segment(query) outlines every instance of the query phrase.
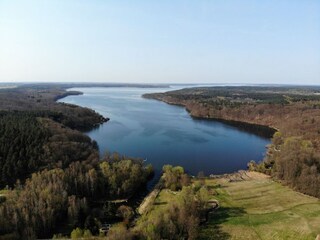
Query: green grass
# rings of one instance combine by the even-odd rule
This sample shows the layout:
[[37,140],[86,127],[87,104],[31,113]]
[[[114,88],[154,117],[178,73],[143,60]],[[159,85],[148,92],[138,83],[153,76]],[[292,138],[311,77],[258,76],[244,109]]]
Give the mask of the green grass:
[[298,193],[271,180],[263,179],[255,179],[238,182],[230,182],[223,180],[207,180],[206,183],[213,191],[212,197],[220,201],[220,208],[210,215],[208,223],[200,227],[200,239],[230,239],[234,240],[247,239],[245,240],[256,239],[270,240],[279,239],[289,239],[314,240],[316,235],[320,233],[320,200]]
[[154,205],[153,203],[154,210],[156,210],[160,209],[164,207],[168,204],[169,204],[173,201],[176,196],[177,195],[167,189],[162,189],[159,194],[155,200]]

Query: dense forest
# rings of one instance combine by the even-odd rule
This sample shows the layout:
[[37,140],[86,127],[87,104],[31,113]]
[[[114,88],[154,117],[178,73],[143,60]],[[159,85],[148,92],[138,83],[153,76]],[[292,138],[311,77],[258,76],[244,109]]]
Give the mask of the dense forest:
[[17,183],[14,189],[7,192],[5,196],[5,201],[0,204],[0,237],[10,239],[21,238],[25,239],[44,238],[50,237],[56,231],[60,230],[56,227],[62,222],[71,228],[85,228],[93,234],[98,234],[98,230],[104,215],[108,216],[112,214],[108,208],[96,208],[92,207],[95,201],[100,200],[123,198],[128,198],[144,185],[152,172],[151,166],[144,167],[141,161],[121,157],[120,159],[111,158],[107,158],[100,162],[72,162],[66,169],[56,168],[49,170],[46,169],[32,174],[31,178],[27,179],[24,185]]
[[320,197],[319,187],[320,181],[320,87],[302,87],[214,87],[192,88],[164,93],[148,94],[143,96],[147,98],[152,98],[164,101],[168,103],[185,106],[192,116],[196,117],[214,119],[241,126],[245,123],[253,124],[254,129],[260,125],[267,126],[278,131],[274,136],[272,140],[272,144],[268,147],[267,155],[263,163],[259,165],[251,162],[249,167],[272,175],[277,179],[299,191],[313,196]]
[[11,187],[18,179],[23,181],[34,172],[46,168],[50,168],[59,167],[64,168],[74,161],[84,161],[98,157],[97,146],[90,138],[77,131],[64,127],[64,126],[49,119],[37,117],[34,113],[26,112],[2,112],[0,115],[0,169],[1,173],[0,178],[0,187],[7,185]]
[[80,94],[76,92],[67,93],[62,87],[48,88],[47,86],[35,87],[31,86],[0,90],[0,188],[0,239],[24,239],[47,238],[58,232],[68,235],[73,228],[86,229],[86,234],[98,234],[102,223],[106,219],[121,219],[122,215],[117,212],[126,209],[127,205],[122,205],[119,211],[119,205],[107,203],[113,200],[129,198],[143,188],[153,172],[151,165],[145,166],[141,160],[122,156],[116,153],[112,154],[106,154],[103,160],[99,158],[97,143],[77,130],[89,129],[106,120],[100,115],[89,109],[71,105],[56,103],[57,99],[68,94]]
[[0,187],[4,187],[6,184],[12,186],[18,178],[24,179],[33,172],[38,170],[40,167],[45,165],[44,160],[44,145],[47,141],[50,135],[49,133],[34,116],[27,113],[9,114],[5,113],[1,113],[0,120],[0,171],[1,169],[0,178]]

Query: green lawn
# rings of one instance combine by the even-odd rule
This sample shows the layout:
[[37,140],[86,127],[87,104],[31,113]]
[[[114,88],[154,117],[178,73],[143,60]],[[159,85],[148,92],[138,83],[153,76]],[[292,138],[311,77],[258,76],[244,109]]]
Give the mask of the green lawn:
[[224,179],[214,180],[206,180],[206,184],[212,189],[212,197],[220,201],[220,208],[210,215],[208,223],[202,226],[200,232],[200,239],[233,239],[231,240],[240,239],[252,240],[261,239],[265,240],[288,239],[307,239],[314,240],[316,235],[320,233],[320,200],[298,193],[271,180],[264,177],[258,177],[254,174],[253,178],[237,182],[229,182]]

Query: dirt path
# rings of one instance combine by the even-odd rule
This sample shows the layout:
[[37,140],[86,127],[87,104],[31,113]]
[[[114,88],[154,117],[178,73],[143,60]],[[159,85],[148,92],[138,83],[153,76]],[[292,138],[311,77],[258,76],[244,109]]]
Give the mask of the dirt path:
[[163,181],[162,177],[161,177],[158,182],[155,186],[153,190],[147,195],[137,209],[137,212],[141,215],[142,215],[148,212],[151,207],[154,203],[159,194],[163,188]]
[[151,192],[149,193],[147,197],[146,196],[140,205],[137,209],[137,212],[141,215],[145,214],[149,209],[149,207],[153,205],[154,202],[161,190],[157,188],[156,188]]

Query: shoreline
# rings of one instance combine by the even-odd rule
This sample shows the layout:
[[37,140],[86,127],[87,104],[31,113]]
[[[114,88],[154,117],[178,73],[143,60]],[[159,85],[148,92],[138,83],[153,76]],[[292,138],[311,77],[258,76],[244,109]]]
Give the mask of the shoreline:
[[[66,88],[62,90],[64,90],[64,93],[59,95],[54,98],[54,102],[59,104],[73,105],[82,108],[87,108],[79,105],[66,103],[64,102],[57,102],[60,100],[69,96],[79,96],[84,94],[83,92],[79,91],[75,91],[71,90],[71,91],[68,90],[73,88]],[[88,108],[89,109],[92,111],[93,111],[100,116],[100,122],[97,123],[92,126],[87,127],[88,129],[81,130],[80,132],[81,132],[84,134],[89,128],[89,132],[90,131],[109,121],[110,119],[109,117],[105,117],[98,113],[93,109],[92,108]]]
[[220,118],[216,117],[211,117],[197,116],[193,114],[192,113],[188,108],[186,104],[182,103],[174,102],[168,100],[164,98],[153,96],[153,94],[143,94],[142,97],[146,99],[150,99],[160,101],[168,104],[171,105],[182,107],[186,110],[191,118],[198,120],[203,120],[220,122],[230,126],[236,127],[239,129],[245,130],[247,132],[251,132],[257,135],[270,139],[272,138],[273,134],[279,131],[276,127],[265,125],[254,123],[236,120]]

